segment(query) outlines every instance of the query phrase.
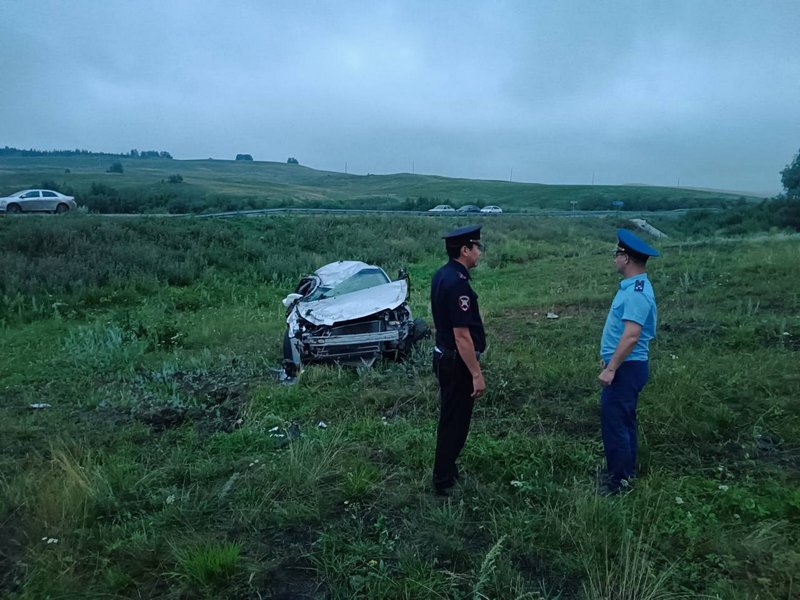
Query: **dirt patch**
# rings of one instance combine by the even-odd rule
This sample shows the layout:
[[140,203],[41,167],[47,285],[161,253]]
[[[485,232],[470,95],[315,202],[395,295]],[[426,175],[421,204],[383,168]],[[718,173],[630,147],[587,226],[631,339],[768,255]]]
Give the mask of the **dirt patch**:
[[290,558],[283,560],[280,564],[269,570],[264,574],[265,583],[262,589],[261,597],[277,600],[320,600],[327,597],[327,592],[322,584],[316,580],[317,571],[308,559],[302,558]]
[[136,401],[131,413],[133,418],[151,427],[154,431],[159,432],[179,427],[187,423],[193,423],[201,432],[209,434],[221,431],[231,432],[243,423],[243,414],[250,397],[252,388],[255,382],[253,378],[241,377],[234,373],[215,373],[211,372],[189,373],[180,371],[167,375],[159,374],[155,376],[142,375],[133,382],[131,392]]

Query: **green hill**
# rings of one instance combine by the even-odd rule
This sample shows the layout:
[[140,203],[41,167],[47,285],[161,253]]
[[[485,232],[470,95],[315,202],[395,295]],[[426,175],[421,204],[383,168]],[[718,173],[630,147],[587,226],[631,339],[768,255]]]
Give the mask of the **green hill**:
[[[606,210],[613,201],[624,201],[624,210],[667,210],[681,208],[718,207],[758,200],[754,197],[708,190],[630,185],[613,186],[587,185],[552,185],[452,178],[404,173],[385,175],[357,175],[318,170],[300,165],[272,162],[220,160],[179,160],[156,158],[121,158],[99,155],[31,157],[0,156],[0,194],[5,195],[27,187],[47,187],[75,195],[79,203],[96,212],[207,212],[284,207],[316,207],[426,210],[436,204],[450,204],[456,207],[466,204],[499,205],[507,211],[533,211],[544,209]],[[124,173],[108,173],[112,162],[120,162]],[[181,183],[171,183],[170,179],[182,179]]]

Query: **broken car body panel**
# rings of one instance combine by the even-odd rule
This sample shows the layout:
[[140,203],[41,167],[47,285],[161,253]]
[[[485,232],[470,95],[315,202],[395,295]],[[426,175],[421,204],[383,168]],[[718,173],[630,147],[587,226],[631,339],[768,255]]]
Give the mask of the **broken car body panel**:
[[347,321],[364,317],[385,309],[395,309],[407,300],[408,294],[408,285],[406,280],[399,280],[366,289],[313,301],[299,301],[297,309],[298,316],[315,325],[325,325],[330,326],[342,321]]
[[284,367],[288,376],[295,376],[302,363],[332,361],[371,364],[378,356],[389,355],[396,358],[406,352],[427,327],[424,321],[415,322],[408,306],[409,286],[407,276],[393,282],[380,267],[357,261],[340,261],[325,266],[300,281],[296,292],[287,296],[282,302],[287,309],[287,330],[284,342]]

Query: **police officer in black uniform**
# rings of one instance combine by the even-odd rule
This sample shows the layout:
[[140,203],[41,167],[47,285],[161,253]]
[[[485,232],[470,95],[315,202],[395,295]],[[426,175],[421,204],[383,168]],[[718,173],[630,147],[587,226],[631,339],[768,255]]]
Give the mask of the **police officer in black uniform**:
[[478,295],[471,289],[469,271],[476,266],[480,258],[483,246],[480,240],[480,226],[467,226],[452,231],[443,237],[450,261],[436,272],[432,280],[431,295],[431,306],[436,332],[436,343],[433,360],[433,370],[439,380],[441,408],[437,432],[437,441],[432,483],[437,494],[446,495],[460,477],[456,462],[467,438],[475,399],[484,393],[486,387],[479,360],[486,347],[484,330],[478,307]]

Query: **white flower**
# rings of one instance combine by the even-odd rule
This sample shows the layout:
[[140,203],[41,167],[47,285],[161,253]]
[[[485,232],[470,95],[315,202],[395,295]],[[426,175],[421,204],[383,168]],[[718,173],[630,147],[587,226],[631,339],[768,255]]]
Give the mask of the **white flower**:
[[509,483],[514,487],[521,488],[524,484],[524,482],[520,480],[513,480]]
[[675,500],[676,504],[680,505],[684,504],[684,501],[681,497],[677,496],[676,495]]
[[678,358],[678,356],[674,354],[670,354],[671,359],[673,360],[677,360]]
[[718,486],[718,489],[724,492],[728,490],[730,486],[722,484]]
[[170,505],[174,503],[176,499],[176,498],[175,494],[171,494],[166,498],[165,503],[168,505]]

